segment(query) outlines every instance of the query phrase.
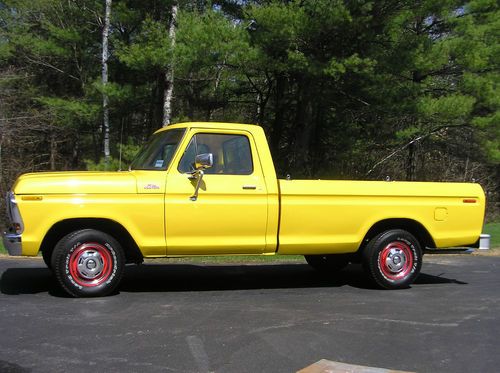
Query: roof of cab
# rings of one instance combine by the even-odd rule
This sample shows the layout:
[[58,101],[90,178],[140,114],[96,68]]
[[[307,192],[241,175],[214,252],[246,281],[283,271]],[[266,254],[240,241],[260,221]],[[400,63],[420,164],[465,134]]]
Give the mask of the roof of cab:
[[170,129],[183,128],[197,128],[218,129],[226,129],[243,130],[248,129],[248,126],[256,126],[253,124],[231,123],[214,122],[184,122],[165,126],[155,132],[159,132]]

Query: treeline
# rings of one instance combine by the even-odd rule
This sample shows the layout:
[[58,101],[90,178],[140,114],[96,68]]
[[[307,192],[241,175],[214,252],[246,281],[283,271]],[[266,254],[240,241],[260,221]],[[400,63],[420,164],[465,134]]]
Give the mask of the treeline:
[[[156,129],[169,122],[190,121],[220,121],[257,123],[265,127],[279,174],[315,178],[479,181],[487,190],[493,215],[500,191],[500,117],[499,113],[500,13],[497,0],[456,1],[452,0],[376,0],[289,0],[213,0],[9,0],[0,2],[0,188],[4,194],[19,173],[28,171],[80,169],[126,169],[135,151]],[[110,11],[110,29],[105,32],[106,5]],[[103,56],[103,39],[106,33],[110,53]],[[109,135],[110,157],[103,152]],[[103,119],[105,110],[109,115],[109,126]],[[103,59],[108,73],[103,80]]]

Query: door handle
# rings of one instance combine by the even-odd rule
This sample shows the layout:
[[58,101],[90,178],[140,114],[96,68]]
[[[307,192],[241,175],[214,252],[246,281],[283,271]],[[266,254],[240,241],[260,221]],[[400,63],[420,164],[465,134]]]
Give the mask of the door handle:
[[257,189],[256,185],[244,185],[243,184],[242,189],[247,190],[253,190]]

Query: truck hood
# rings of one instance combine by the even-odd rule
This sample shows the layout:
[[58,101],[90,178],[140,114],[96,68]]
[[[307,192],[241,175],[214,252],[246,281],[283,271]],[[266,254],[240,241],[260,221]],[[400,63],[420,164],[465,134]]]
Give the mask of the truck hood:
[[39,173],[32,173],[21,175],[18,179],[13,188],[14,193],[19,195],[28,194],[133,194],[137,193],[137,179],[133,172],[43,172]]

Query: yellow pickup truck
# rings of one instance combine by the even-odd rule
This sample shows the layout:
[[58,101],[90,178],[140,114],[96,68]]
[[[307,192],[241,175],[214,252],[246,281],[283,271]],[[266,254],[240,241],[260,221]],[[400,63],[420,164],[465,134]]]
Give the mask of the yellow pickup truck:
[[7,196],[7,208],[10,225],[2,240],[10,255],[34,256],[40,252],[64,289],[73,296],[102,296],[114,291],[118,286],[126,263],[140,263],[146,258],[199,255],[237,255],[244,254],[267,255],[302,255],[313,268],[323,271],[338,271],[350,262],[361,262],[371,279],[382,288],[392,289],[408,287],[420,273],[424,249],[473,245],[478,241],[483,223],[485,204],[484,192],[478,184],[368,181],[278,180],[263,129],[255,125],[219,123],[181,123],[158,130],[138,154],[128,170],[119,172],[85,172],[33,173],[20,176]]

